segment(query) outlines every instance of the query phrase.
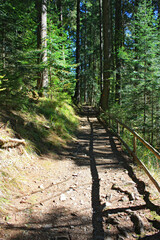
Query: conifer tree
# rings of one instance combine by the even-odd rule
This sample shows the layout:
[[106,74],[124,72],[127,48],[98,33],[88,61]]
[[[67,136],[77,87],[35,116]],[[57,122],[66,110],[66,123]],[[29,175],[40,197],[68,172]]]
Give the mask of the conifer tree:
[[140,127],[141,131],[149,142],[153,143],[156,136],[156,130],[158,126],[157,117],[158,112],[156,110],[159,104],[159,99],[158,101],[157,96],[159,89],[159,67],[160,69],[159,60],[159,41],[157,29],[157,22],[153,10],[151,1],[142,0],[138,5],[137,12],[135,13],[135,17],[132,21],[132,26],[128,35],[127,41],[126,50],[122,52],[122,58],[125,64],[124,65],[123,77],[125,80],[123,83],[122,96],[122,105],[127,113],[130,120],[136,125]]
[[111,67],[111,17],[110,4],[110,0],[103,0],[103,30],[104,48],[104,57],[103,76],[103,88],[101,96],[101,106],[103,110],[107,110],[109,107],[109,101],[110,85]]

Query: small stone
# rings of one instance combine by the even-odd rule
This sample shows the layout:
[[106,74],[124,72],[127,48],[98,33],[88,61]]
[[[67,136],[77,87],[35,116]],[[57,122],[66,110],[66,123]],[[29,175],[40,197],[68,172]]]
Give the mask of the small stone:
[[70,199],[74,201],[75,201],[75,197],[71,197]]
[[26,201],[22,199],[20,202],[21,204],[26,203],[28,203]]
[[135,200],[139,200],[141,198],[139,196],[135,196]]
[[132,181],[127,181],[125,185],[134,185],[136,184]]
[[126,209],[125,212],[127,212],[129,214],[133,213],[132,212],[130,209]]
[[106,211],[108,208],[109,206],[110,208],[111,204],[112,203],[106,202],[102,204],[101,207],[102,211]]
[[52,224],[47,224],[43,227],[46,229],[48,229],[52,228]]
[[74,177],[77,177],[78,175],[79,174],[75,173],[71,175]]
[[84,232],[88,231],[87,230],[86,226],[85,228],[84,226]]
[[132,235],[133,238],[137,238],[137,235],[133,234]]
[[60,199],[61,201],[65,201],[66,199],[66,198],[65,194],[61,194]]
[[77,214],[75,213],[71,213],[71,216],[77,217]]
[[39,187],[38,185],[38,188],[43,189],[44,189],[44,187],[42,183]]
[[111,206],[111,203],[106,201],[105,204],[106,207]]
[[106,195],[104,194],[101,195],[102,198],[106,198]]
[[67,191],[68,194],[72,192],[74,190],[72,188]]
[[82,206],[84,204],[83,200],[81,200],[80,203]]
[[131,193],[130,196],[130,201],[135,200],[135,196],[134,193]]
[[123,201],[124,202],[128,201],[128,197],[127,196],[123,196],[120,200],[119,198],[119,201]]

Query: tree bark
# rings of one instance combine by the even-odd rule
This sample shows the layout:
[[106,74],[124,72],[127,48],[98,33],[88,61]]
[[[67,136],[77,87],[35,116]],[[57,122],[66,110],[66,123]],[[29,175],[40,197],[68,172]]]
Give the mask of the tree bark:
[[[87,101],[87,78],[85,73],[84,75],[83,77],[84,81],[84,103],[88,102]],[[84,29],[84,33],[86,37],[87,35],[87,5],[86,7],[87,1],[85,0],[85,18]],[[86,73],[87,67],[87,63],[86,54],[84,54],[84,70]],[[87,39],[85,36],[84,41],[84,52],[86,52],[87,46]]]
[[58,13],[59,15],[60,27],[64,26],[63,25],[63,16],[62,5],[62,1],[60,0],[58,0],[57,7],[58,5]]
[[[41,9],[42,3],[41,1],[43,0],[36,0],[36,4],[37,18],[37,48],[39,52],[41,48]],[[37,88],[39,92],[40,90],[42,87],[42,85],[41,74],[40,69],[37,74]],[[41,55],[42,54],[38,53],[38,58],[37,60],[38,66],[41,62]]]
[[43,64],[44,66],[44,67],[43,71],[40,71],[38,72],[37,87],[38,90],[40,95],[42,95],[41,90],[43,87],[47,87],[48,85],[48,71],[46,66],[47,62],[47,0],[38,0],[36,1],[37,17],[37,48],[40,52],[42,49],[42,53],[39,53],[38,58],[38,64]]
[[103,31],[102,16],[102,0],[99,0],[99,7],[100,23],[100,88],[102,94],[103,84]]
[[2,55],[3,69],[5,69],[6,65],[6,47],[5,34],[5,26],[2,31],[3,31],[2,34]]
[[76,104],[78,104],[80,101],[80,0],[77,0],[77,23],[76,40],[76,65],[77,63],[76,72],[76,82],[75,93],[73,99]]
[[[45,65],[47,65],[47,0],[42,0],[42,7],[41,24],[41,32],[42,48],[43,51],[42,56],[42,63]],[[45,66],[42,73],[42,87],[47,87],[48,85],[48,71],[46,66]]]
[[110,11],[110,0],[103,0],[103,31],[104,49],[104,56],[103,75],[103,88],[101,96],[101,106],[103,110],[107,110],[109,107],[109,101],[110,83],[110,78],[111,72],[110,74],[111,66],[111,30]]
[[119,50],[122,45],[122,23],[121,6],[121,0],[116,0],[115,5],[115,11],[116,9],[115,16],[115,52],[116,70],[116,79],[115,96],[115,100],[119,105],[120,103],[120,95],[121,77],[120,71],[121,63],[120,58],[118,56]]
[[[59,20],[60,24],[59,22],[59,27],[62,28],[63,26],[63,10],[62,1],[60,0],[58,0],[57,6],[58,6]],[[65,62],[65,54],[64,45],[62,45],[63,60],[64,64]],[[61,31],[60,36],[63,36],[63,31]]]

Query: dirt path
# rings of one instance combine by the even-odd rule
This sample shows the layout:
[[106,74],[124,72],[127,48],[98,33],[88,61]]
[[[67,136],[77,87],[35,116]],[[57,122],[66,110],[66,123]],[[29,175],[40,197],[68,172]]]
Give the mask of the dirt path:
[[13,198],[12,206],[10,218],[6,222],[1,224],[1,230],[0,238],[7,240],[11,239],[18,240],[43,240],[68,240],[94,240],[153,239],[160,239],[159,231],[160,227],[159,221],[153,221],[154,228],[150,221],[154,218],[150,211],[160,214],[160,209],[158,201],[154,203],[150,201],[148,191],[146,191],[144,182],[136,177],[134,173],[128,158],[123,156],[119,141],[102,127],[94,116],[81,117],[81,124],[77,140],[70,146],[63,151],[57,160],[53,160],[46,173],[46,168],[32,169],[31,174],[32,177],[29,183],[30,191],[25,195],[18,195]]

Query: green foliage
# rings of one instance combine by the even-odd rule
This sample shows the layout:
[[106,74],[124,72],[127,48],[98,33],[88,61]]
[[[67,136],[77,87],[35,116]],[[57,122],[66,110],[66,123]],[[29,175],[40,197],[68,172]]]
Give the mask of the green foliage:
[[123,80],[121,84],[121,105],[117,108],[117,106],[112,106],[111,112],[115,113],[117,109],[117,112],[118,116],[125,121],[129,123],[130,126],[134,127],[138,127],[139,132],[145,137],[145,139],[155,146],[156,148],[160,148],[160,143],[157,139],[160,137],[158,135],[160,123],[158,119],[160,119],[160,115],[159,107],[160,103],[158,97],[160,89],[160,75],[159,52],[160,46],[158,28],[158,22],[156,18],[155,14],[153,10],[151,1],[144,0],[139,2],[139,7],[138,5],[137,11],[131,21],[126,33],[126,40],[125,44],[119,52],[119,56],[121,59],[123,66],[121,71]]
[[6,105],[10,105],[15,101],[19,102],[23,102],[29,88],[34,85],[36,60],[37,61],[35,49],[36,37],[34,33],[35,27],[34,15],[32,12],[34,8],[34,4],[27,2],[23,3],[23,5],[21,1],[9,1],[3,1],[1,6],[2,10],[0,13],[0,23],[1,33],[0,38],[1,40],[0,49],[3,57],[0,62],[0,73],[3,77],[0,83],[0,88],[4,90],[0,94],[0,100]]
[[69,95],[73,95],[74,89],[75,87],[74,70],[75,67],[72,54],[72,43],[70,39],[68,39],[68,33],[63,28],[59,28],[55,25],[53,24],[52,19],[49,19],[48,26],[49,30],[48,37],[47,45],[48,43],[48,60],[49,78],[50,76],[49,83],[49,94],[51,97],[53,92],[65,92],[69,94]]
[[52,129],[60,136],[65,138],[69,138],[72,134],[74,134],[77,128],[78,122],[77,117],[76,119],[74,111],[70,104],[70,100],[66,98],[64,100],[64,96],[62,95],[60,95],[60,96],[51,100],[47,99],[42,100],[38,105],[36,110],[37,112],[38,113],[43,114],[49,121]]
[[[160,178],[159,170],[160,164],[160,160],[147,148],[137,139],[136,144],[136,154],[137,156],[145,165],[152,173],[158,181]],[[119,128],[119,134],[120,136],[123,140],[129,147],[133,152],[133,134],[125,128],[120,125]],[[109,119],[108,114],[103,113],[102,115],[101,113],[101,119],[103,119],[107,125],[109,127],[115,132],[117,132],[117,125],[116,121]],[[116,112],[115,112],[113,116],[114,117],[116,116],[117,119],[119,119],[126,116],[121,115],[120,111],[119,113],[118,111],[118,116]],[[124,146],[122,146],[123,150],[127,151],[126,150]],[[129,122],[127,124],[130,128]],[[137,133],[138,132],[137,130],[139,129],[136,129]]]
[[[54,106],[49,106],[55,110],[63,99],[74,95],[75,83],[75,68],[77,67],[75,63],[76,49],[76,1],[70,0],[61,1],[48,1],[48,6],[47,49],[48,62],[44,64],[40,64],[40,59],[42,56],[43,52],[37,48],[37,41],[39,21],[35,1],[6,0],[1,2],[0,21],[0,50],[1,54],[0,63],[0,98],[1,104],[8,108],[21,109],[25,110],[31,106],[31,93],[36,90],[37,83],[44,68],[48,68],[49,86],[45,89],[41,89],[41,94],[44,90],[44,95],[52,100]],[[112,1],[112,61],[112,65],[110,83],[110,112],[114,113],[121,119],[128,123],[132,127],[138,127],[138,131],[152,144],[159,149],[160,147],[159,135],[160,125],[160,101],[159,97],[160,85],[160,47],[157,15],[155,13],[152,7],[151,1],[141,0],[137,9],[134,9],[134,5],[132,1],[123,1],[122,6],[124,10],[123,23],[124,36],[123,37],[123,46],[119,51],[119,56],[121,63],[121,87],[120,94],[121,100],[120,105],[115,105],[116,81],[116,74],[119,69],[115,69],[115,31],[115,1]],[[81,103],[96,105],[99,101],[101,93],[100,84],[101,69],[100,56],[100,16],[99,1],[86,1],[82,0],[80,6],[81,13],[80,30],[80,80],[80,93]],[[49,116],[49,119],[55,119],[54,114],[51,114],[46,102],[43,107],[46,108],[46,117]],[[60,129],[63,121],[60,119],[60,124],[56,123],[57,129]]]
[[47,51],[48,57],[48,61],[47,65],[41,64],[39,59],[43,53],[41,49],[37,49],[37,28],[39,23],[37,18],[37,14],[35,5],[35,1],[30,0],[25,2],[8,0],[3,2],[2,0],[0,16],[0,26],[1,30],[0,37],[0,49],[2,58],[0,60],[0,75],[4,77],[0,79],[0,99],[3,104],[8,107],[16,107],[20,108],[28,103],[28,96],[29,92],[35,89],[37,85],[37,82],[43,69],[47,67],[48,69],[50,83],[46,93],[52,98],[53,92],[66,92],[70,95],[73,95],[75,82],[74,77],[74,63],[72,49],[74,45],[69,36],[69,30],[65,30],[65,27],[60,26],[58,20],[58,14],[54,14],[55,19],[52,14],[54,3],[49,2],[48,11],[48,36],[47,40],[48,46]]

